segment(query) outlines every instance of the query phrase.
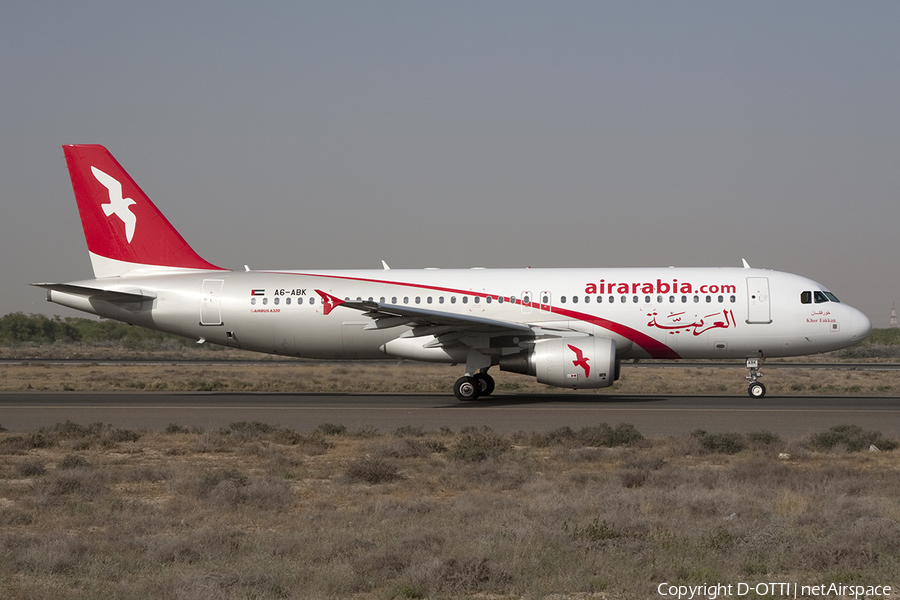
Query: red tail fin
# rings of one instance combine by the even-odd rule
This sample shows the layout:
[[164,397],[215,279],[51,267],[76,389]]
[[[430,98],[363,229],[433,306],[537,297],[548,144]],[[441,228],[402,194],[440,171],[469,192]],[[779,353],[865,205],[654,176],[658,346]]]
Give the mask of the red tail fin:
[[223,270],[200,258],[106,149],[99,145],[67,145],[63,147],[96,278],[148,274],[162,271],[185,270]]

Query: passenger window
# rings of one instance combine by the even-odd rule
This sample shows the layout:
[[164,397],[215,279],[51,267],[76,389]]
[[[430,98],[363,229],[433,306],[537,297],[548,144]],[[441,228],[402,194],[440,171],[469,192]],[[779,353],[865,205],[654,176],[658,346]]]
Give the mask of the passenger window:
[[404,297],[403,299],[403,303],[406,304],[410,303],[409,302],[409,297]]
[[303,303],[303,297],[299,297],[297,300],[297,304],[299,305],[302,305]]
[[479,304],[480,302],[480,297],[476,296],[475,298],[474,296],[474,302],[475,304]]
[[310,305],[314,305],[315,303],[315,299],[314,297],[310,297],[309,299],[309,303]]
[[256,297],[251,297],[251,305],[255,305],[257,300]]
[[264,297],[263,300],[263,305],[267,305],[268,303],[268,298]]
[[572,301],[573,303],[577,303],[578,301],[578,296],[573,296]]
[[468,296],[463,296],[462,298],[462,302],[463,304],[467,304],[468,302]]
[[488,304],[492,303],[492,298],[491,296],[487,296],[486,299],[485,299]]
[[452,296],[450,300],[451,304],[455,304],[457,300],[455,296]]

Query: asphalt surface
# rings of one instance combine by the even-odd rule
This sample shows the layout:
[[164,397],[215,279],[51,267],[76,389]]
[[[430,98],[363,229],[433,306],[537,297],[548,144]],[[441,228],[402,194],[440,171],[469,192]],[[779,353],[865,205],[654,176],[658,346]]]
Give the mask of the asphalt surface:
[[701,429],[713,432],[748,432],[766,430],[787,437],[800,437],[841,424],[852,424],[879,431],[890,437],[900,437],[900,397],[784,397],[714,396],[561,394],[497,395],[475,402],[460,403],[452,395],[334,394],[175,392],[0,392],[0,425],[10,431],[29,431],[69,420],[83,424],[102,422],[121,428],[163,430],[170,424],[216,429],[238,421],[257,421],[289,427],[304,433],[324,423],[341,424],[352,430],[370,425],[382,432],[391,432],[402,426],[421,427],[428,431],[448,427],[456,431],[468,426],[487,426],[499,432],[544,431],[565,426],[575,429],[603,422],[611,424],[630,423],[646,435],[678,435]]

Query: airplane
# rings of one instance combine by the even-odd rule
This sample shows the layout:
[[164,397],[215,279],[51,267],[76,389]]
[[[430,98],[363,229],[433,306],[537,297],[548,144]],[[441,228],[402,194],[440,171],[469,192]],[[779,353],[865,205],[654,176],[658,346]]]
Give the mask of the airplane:
[[659,359],[743,359],[747,367],[748,395],[758,399],[766,394],[759,367],[765,358],[808,355],[841,349],[864,340],[872,330],[870,320],[817,282],[799,275],[750,267],[706,268],[609,268],[397,269],[343,270],[231,270],[212,265],[195,252],[107,150],[101,145],[64,145],[64,151],[95,278],[73,282],[31,284],[45,289],[48,301],[106,318],[220,345],[286,356],[323,359],[404,359],[465,365],[463,375],[454,383],[454,395],[463,402],[492,395],[495,386],[489,368],[537,377],[538,382],[563,388],[599,390],[617,381],[622,360]]

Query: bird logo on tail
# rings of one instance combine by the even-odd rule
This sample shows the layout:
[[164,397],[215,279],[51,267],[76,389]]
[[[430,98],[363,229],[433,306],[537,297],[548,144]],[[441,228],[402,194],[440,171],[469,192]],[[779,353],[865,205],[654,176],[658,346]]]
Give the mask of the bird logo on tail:
[[91,170],[97,180],[108,189],[110,203],[100,205],[106,216],[109,217],[114,214],[122,221],[125,227],[126,239],[130,245],[136,226],[136,216],[131,212],[130,205],[137,204],[132,198],[123,198],[123,192],[121,183],[110,175],[92,166]]

